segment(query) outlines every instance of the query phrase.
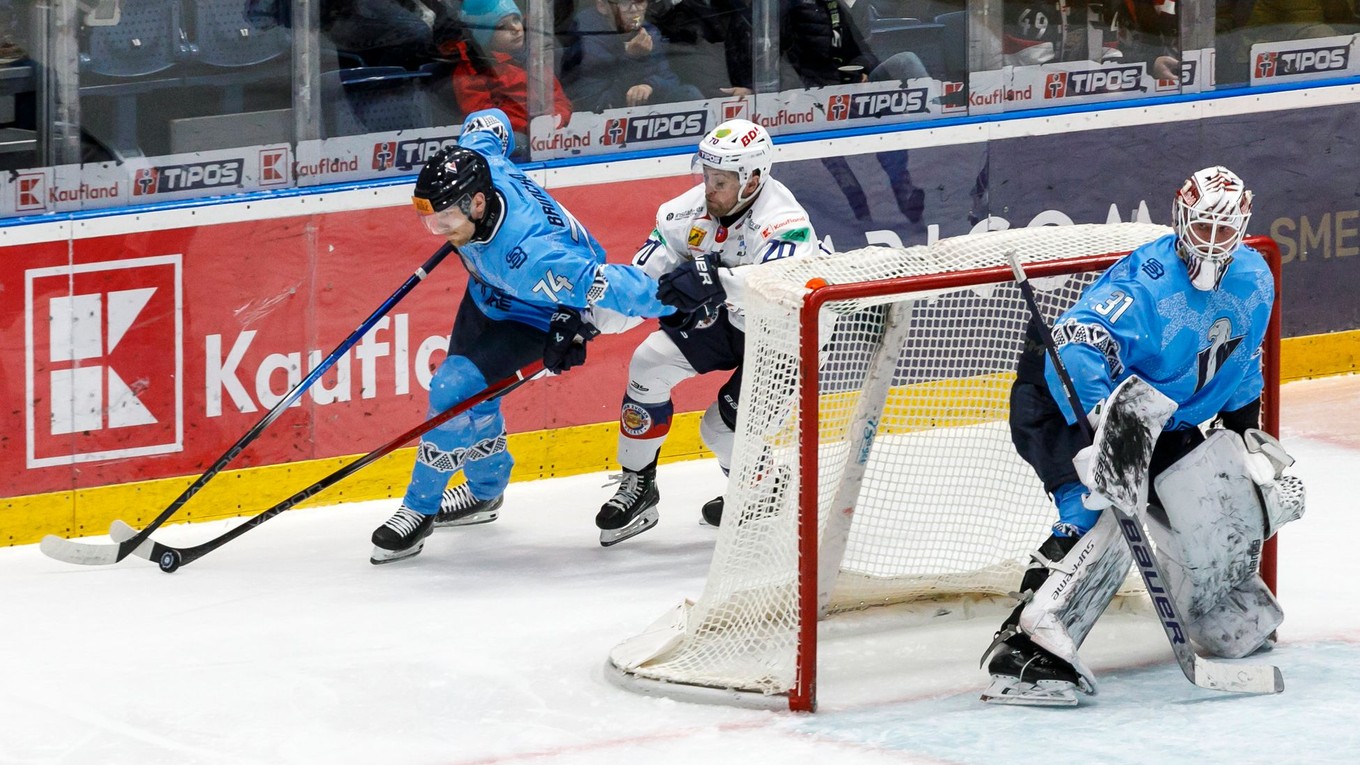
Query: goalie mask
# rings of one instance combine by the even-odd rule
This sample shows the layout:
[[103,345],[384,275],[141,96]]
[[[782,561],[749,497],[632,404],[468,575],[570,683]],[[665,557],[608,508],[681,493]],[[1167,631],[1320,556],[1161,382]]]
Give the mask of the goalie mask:
[[[747,203],[757,195],[768,178],[773,161],[773,145],[768,133],[763,127],[744,119],[733,119],[722,123],[701,140],[693,165],[694,172],[701,172],[704,167],[737,173],[740,190],[737,199],[737,208]],[[758,186],[748,194],[742,194],[753,175],[759,172]]]
[[1251,214],[1252,194],[1237,175],[1222,166],[1214,166],[1199,171],[1189,178],[1176,194],[1173,209],[1173,218],[1179,256],[1185,263],[1192,285],[1199,290],[1216,290],[1233,259],[1233,254],[1245,235],[1246,226]]

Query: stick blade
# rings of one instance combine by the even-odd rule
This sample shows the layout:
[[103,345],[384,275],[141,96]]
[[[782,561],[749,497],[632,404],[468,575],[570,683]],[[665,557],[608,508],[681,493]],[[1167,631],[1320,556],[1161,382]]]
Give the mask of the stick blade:
[[1199,659],[1195,664],[1195,674],[1194,681],[1197,686],[1219,691],[1248,694],[1278,694],[1284,690],[1284,683],[1281,671],[1278,667],[1271,665],[1237,664]]
[[121,545],[76,542],[49,534],[41,540],[39,548],[45,555],[56,560],[72,564],[93,566],[117,563],[121,558],[120,553]]

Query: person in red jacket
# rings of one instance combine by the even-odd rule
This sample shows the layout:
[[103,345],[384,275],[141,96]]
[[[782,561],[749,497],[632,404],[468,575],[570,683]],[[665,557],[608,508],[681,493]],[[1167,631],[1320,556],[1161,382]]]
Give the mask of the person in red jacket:
[[[523,59],[525,43],[523,16],[513,0],[465,0],[460,15],[472,38],[455,41],[446,52],[457,59],[451,79],[459,109],[467,113],[497,107],[507,114],[516,137],[516,145],[527,150],[529,117],[527,105],[528,81]],[[570,121],[572,106],[555,77],[552,112],[558,117],[558,127]]]

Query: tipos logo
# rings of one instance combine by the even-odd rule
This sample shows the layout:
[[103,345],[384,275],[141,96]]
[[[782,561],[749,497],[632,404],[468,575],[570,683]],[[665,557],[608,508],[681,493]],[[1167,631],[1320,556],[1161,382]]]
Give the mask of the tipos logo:
[[135,171],[132,188],[132,196],[146,196],[164,193],[236,186],[240,186],[243,179],[244,159],[237,158],[222,161],[142,167]]
[[607,146],[624,145],[645,142],[670,140],[682,138],[698,138],[705,132],[707,123],[707,111],[696,111],[623,118],[606,119],[600,143]]
[[1264,52],[1257,55],[1254,66],[1255,75],[1258,79],[1311,74],[1341,72],[1349,68],[1349,44],[1345,45],[1285,51]]
[[31,331],[26,344],[27,430],[26,465],[30,468],[176,452],[182,450],[182,271],[180,254],[38,269],[25,272],[26,310]]
[[1138,91],[1142,89],[1143,65],[1112,67],[1078,71],[1052,72],[1046,75],[1044,99],[1053,99]]

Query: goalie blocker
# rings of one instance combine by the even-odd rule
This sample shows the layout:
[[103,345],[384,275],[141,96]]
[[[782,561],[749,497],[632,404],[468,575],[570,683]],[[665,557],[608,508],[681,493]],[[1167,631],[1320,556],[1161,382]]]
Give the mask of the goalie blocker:
[[[1283,621],[1283,610],[1258,574],[1262,545],[1284,524],[1303,516],[1305,491],[1299,478],[1282,474],[1294,461],[1275,438],[1255,428],[1241,434],[1217,429],[1153,478],[1154,492],[1142,516],[1189,640],[1208,655],[1239,659],[1272,646],[1273,633]],[[984,657],[992,656],[992,668],[1007,665],[1007,641],[1023,635],[1059,661],[1026,664],[1013,674],[995,674],[982,699],[995,703],[1054,706],[1076,705],[1076,690],[1093,695],[1097,689],[1094,677],[1076,652],[1111,599],[1132,560],[1112,513],[1106,511],[1091,530],[1073,544],[1058,545],[1054,536],[1038,551],[1022,585],[1022,603],[1007,621]],[[1155,414],[1145,423],[1145,439],[1122,433],[1127,440],[1154,442],[1161,428]]]

